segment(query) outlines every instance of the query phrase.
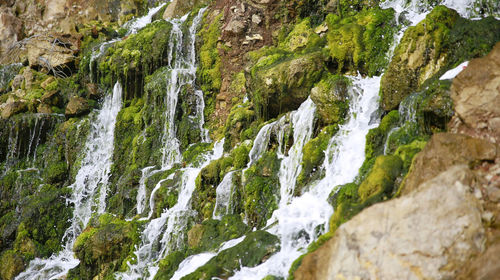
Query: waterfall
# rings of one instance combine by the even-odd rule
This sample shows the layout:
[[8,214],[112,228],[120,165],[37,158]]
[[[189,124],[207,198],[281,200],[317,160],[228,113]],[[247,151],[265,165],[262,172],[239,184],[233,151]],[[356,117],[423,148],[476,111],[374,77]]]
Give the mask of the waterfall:
[[[265,263],[253,268],[244,267],[230,279],[260,279],[268,275],[286,276],[292,262],[300,256],[311,242],[327,230],[328,220],[333,212],[331,206],[327,203],[326,198],[335,186],[347,183],[353,180],[364,160],[365,134],[372,128],[376,127],[378,123],[372,116],[378,108],[378,93],[380,77],[368,78],[352,77],[353,87],[349,92],[351,106],[347,123],[341,126],[338,133],[331,139],[326,152],[327,156],[323,166],[326,174],[324,178],[310,186],[310,190],[299,197],[291,197],[289,185],[281,186],[286,196],[282,197],[278,208],[273,214],[268,223],[270,233],[278,235],[281,241],[281,250],[269,258]],[[287,166],[282,165],[280,169],[280,182],[288,182],[291,186],[295,184],[296,176],[285,175]],[[296,114],[301,116],[297,119],[308,119],[303,115],[314,111],[314,107],[306,106],[308,101],[301,105],[309,109],[301,114],[299,109]],[[294,126],[294,139],[297,133]],[[293,179],[285,181],[286,176]],[[291,159],[296,156],[288,155]]]
[[205,156],[202,164],[197,167],[191,166],[181,169],[182,174],[180,182],[178,200],[176,204],[170,209],[165,209],[159,217],[150,221],[147,225],[141,236],[141,244],[134,253],[137,261],[133,264],[129,263],[129,268],[127,272],[115,274],[118,279],[153,279],[158,269],[158,262],[170,252],[183,247],[184,236],[189,218],[195,214],[191,207],[191,199],[195,186],[195,181],[202,168],[206,166],[213,160],[220,158],[223,153],[223,140],[215,143],[212,151],[208,152]]
[[[213,160],[220,158],[223,152],[223,140],[214,144],[213,150],[204,155],[204,160],[197,166],[188,166],[178,171],[182,173],[178,188],[179,192],[177,203],[171,209],[164,209],[160,217],[150,221],[141,235],[141,243],[134,252],[136,259],[134,263],[128,263],[128,271],[116,274],[117,279],[136,279],[143,278],[152,279],[158,270],[158,261],[173,250],[184,248],[184,236],[189,219],[196,213],[191,209],[191,197],[195,188],[195,180],[202,168],[209,164]],[[176,136],[175,117],[177,104],[180,91],[185,85],[194,84],[196,75],[195,36],[205,10],[201,9],[190,26],[188,37],[184,38],[181,28],[182,24],[187,20],[188,15],[181,18],[170,20],[173,26],[170,40],[169,69],[167,76],[168,85],[165,102],[167,106],[165,113],[165,124],[162,139],[162,162],[160,171],[168,170],[182,159],[179,141]],[[195,91],[197,98],[197,104],[196,117],[200,131],[202,141],[209,141],[208,131],[203,129],[204,121],[204,107],[203,92]],[[165,179],[157,183],[150,195],[150,207],[147,219],[152,218],[154,207],[154,195]],[[141,180],[141,184],[145,183],[148,177],[156,172],[151,169],[144,169]],[[143,210],[143,198],[145,193],[141,186],[137,209]],[[187,42],[188,46],[185,53],[184,48]]]
[[114,87],[112,95],[107,95],[104,101],[102,108],[97,115],[92,123],[91,129],[84,148],[85,155],[82,161],[81,166],[76,176],[75,181],[70,187],[72,190],[72,195],[68,202],[74,204],[73,216],[70,227],[66,231],[63,238],[64,245],[63,250],[47,259],[41,259],[37,258],[31,261],[26,271],[18,275],[16,279],[20,280],[45,279],[57,279],[65,276],[69,270],[75,267],[79,264],[79,260],[75,258],[72,250],[75,240],[89,222],[93,212],[104,213],[107,186],[112,159],[114,143],[114,131],[117,115],[121,107],[122,93],[122,86],[117,82]]
[[[316,106],[309,97],[299,108],[298,110],[290,114],[291,121],[291,125],[293,128],[293,137],[294,143],[288,152],[288,156],[285,156],[281,162],[279,171],[280,193],[280,207],[288,204],[295,189],[296,181],[302,169],[302,165],[301,164],[303,155],[302,150],[305,144],[311,139],[315,118]],[[280,130],[279,141],[279,153],[281,153],[281,147],[283,146],[284,130]]]

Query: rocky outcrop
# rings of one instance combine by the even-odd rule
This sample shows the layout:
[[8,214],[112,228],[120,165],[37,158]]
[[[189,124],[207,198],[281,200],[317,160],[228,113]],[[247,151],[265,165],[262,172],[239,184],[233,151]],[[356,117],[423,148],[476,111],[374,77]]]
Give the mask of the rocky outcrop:
[[1,111],[1,117],[5,119],[7,119],[16,114],[21,113],[27,111],[28,107],[27,103],[23,101],[17,101],[11,100],[11,101],[1,105],[3,105],[4,106],[0,107]]
[[402,186],[402,194],[406,194],[416,189],[422,183],[436,176],[450,167],[456,164],[476,164],[482,161],[494,161],[498,155],[497,146],[490,142],[480,139],[470,137],[465,135],[448,133],[440,133],[434,135],[421,152],[414,159],[411,169]]
[[65,110],[65,114],[67,118],[75,117],[80,116],[89,112],[90,111],[90,107],[87,100],[81,97],[75,96],[74,96],[70,98]]
[[252,75],[254,78],[251,82],[254,100],[255,100],[258,117],[266,119],[275,117],[281,113],[297,109],[307,98],[314,83],[320,79],[324,69],[323,58],[320,52],[313,53],[294,59],[290,59],[280,63],[279,60],[270,66],[265,65],[276,58],[274,56],[264,57],[257,65],[253,71]]
[[143,14],[145,7],[141,1],[127,0],[123,1],[105,0],[107,1],[95,0],[88,1],[78,0],[74,1],[54,0],[26,1],[19,0],[14,1],[1,1],[0,6],[0,57],[14,43],[26,37],[30,37],[37,34],[52,34],[56,33],[75,34],[85,24],[96,24],[95,21],[124,23],[135,15]]
[[435,178],[421,185],[418,190],[404,197],[370,207],[339,228],[334,237],[315,252],[303,259],[302,264],[295,273],[295,279],[397,279],[403,277],[407,279],[430,279],[453,278],[469,258],[482,251],[485,237],[481,219],[482,211],[478,200],[471,192],[474,175],[465,165],[452,167]]
[[454,80],[451,89],[451,96],[455,105],[456,116],[451,128],[455,131],[486,139],[495,143],[500,143],[500,43],[498,43],[490,53],[486,57],[473,60],[469,63],[468,67],[457,76]]

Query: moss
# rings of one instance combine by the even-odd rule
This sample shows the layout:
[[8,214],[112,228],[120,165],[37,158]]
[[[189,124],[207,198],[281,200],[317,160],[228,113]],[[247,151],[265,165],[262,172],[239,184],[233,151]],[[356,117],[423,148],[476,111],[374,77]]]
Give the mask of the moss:
[[264,226],[266,222],[271,216],[272,213],[277,207],[279,191],[279,182],[278,173],[280,166],[280,159],[277,158],[276,152],[268,151],[262,155],[260,159],[247,170],[243,176],[244,176],[246,184],[244,185],[243,194],[244,208],[246,217],[250,226],[260,228]]
[[377,156],[383,154],[385,142],[388,135],[392,128],[396,127],[399,123],[400,117],[398,111],[392,111],[382,118],[380,125],[377,128],[371,129],[366,136],[366,141],[365,152],[366,162]]
[[111,47],[107,49],[106,54],[99,58],[97,69],[100,83],[111,88],[113,80],[120,80],[124,88],[125,92],[124,99],[129,99],[142,96],[144,76],[151,74],[160,67],[167,64],[168,60],[168,51],[170,40],[170,32],[172,27],[170,23],[166,21],[157,21],[148,25],[137,33],[131,35],[116,43]]
[[255,120],[256,116],[255,111],[251,107],[249,103],[243,104],[237,104],[233,106],[227,119],[224,128],[224,135],[225,139],[224,146],[224,150],[228,151],[238,143],[242,141],[244,137],[242,134],[246,131],[242,130],[249,127],[251,123]]
[[376,160],[374,166],[372,170],[367,177],[361,184],[358,190],[358,194],[362,202],[364,202],[369,198],[374,196],[379,195],[379,196],[384,194],[388,196],[392,191],[394,184],[395,179],[400,175],[403,167],[403,162],[400,157],[396,156],[379,156]]
[[221,13],[212,20],[204,19],[203,24],[197,36],[198,39],[201,45],[198,52],[199,54],[199,65],[197,71],[197,82],[204,93],[206,106],[205,115],[206,119],[209,119],[210,113],[215,110],[215,97],[218,93],[222,84],[221,65],[221,60],[218,49],[218,41],[221,34],[222,20],[223,13]]
[[220,183],[225,175],[231,168],[233,164],[233,159],[231,156],[212,161],[205,167],[201,170],[196,180],[196,188],[193,197],[193,206],[200,216],[201,220],[212,217],[213,210],[215,206],[216,192],[216,188]]
[[240,215],[225,215],[220,221],[218,220],[209,219],[204,221],[200,224],[194,226],[188,233],[189,254],[194,254],[207,251],[212,251],[216,249],[225,241],[237,238],[248,232],[250,228],[242,222]]
[[51,164],[45,168],[44,172],[46,173],[45,177],[48,183],[54,183],[61,182],[65,180],[68,174],[68,170],[66,162],[62,161],[60,161]]
[[210,147],[210,143],[197,143],[191,145],[183,152],[182,156],[183,160],[186,164],[198,162],[202,159],[205,152],[207,152]]
[[104,278],[108,275],[111,275],[119,269],[123,261],[134,251],[134,247],[140,240],[140,236],[138,230],[138,225],[135,221],[127,222],[119,219],[110,214],[104,214],[98,217],[93,217],[88,226],[76,240],[73,249],[76,255],[80,261],[80,265],[72,271],[71,275],[77,275],[81,278],[89,279],[99,274]]
[[233,159],[233,168],[236,169],[241,169],[245,167],[249,161],[249,153],[251,149],[249,145],[249,143],[243,143],[235,147],[231,152],[231,156]]
[[178,268],[180,264],[185,258],[185,254],[181,251],[174,251],[168,255],[159,262],[159,269],[157,273],[154,278],[154,279],[158,280],[163,279],[171,279],[174,274]]
[[69,225],[69,220],[71,216],[71,209],[67,208],[65,197],[69,196],[70,190],[66,188],[61,189],[48,185],[43,185],[43,187],[33,194],[26,197],[20,202],[20,208],[21,212],[20,216],[21,224],[18,229],[18,233],[16,239],[16,243],[20,245],[28,243],[25,242],[32,242],[36,247],[36,251],[29,250],[28,254],[32,257],[31,254],[34,253],[38,256],[47,257],[56,252],[61,251],[61,246],[60,242],[66,229]]
[[370,76],[379,74],[384,69],[388,62],[385,54],[389,49],[395,30],[393,25],[394,13],[392,9],[383,10],[379,8],[368,9],[347,17],[342,17],[333,14],[329,14],[326,19],[329,29],[327,37],[330,54],[333,64],[337,66],[338,72],[351,71],[359,71]]
[[414,156],[424,148],[427,142],[422,140],[417,139],[410,143],[410,144],[399,146],[396,150],[394,154],[394,155],[398,156],[402,159],[403,163],[403,169],[404,173],[408,172]]
[[323,53],[319,51],[294,57],[277,52],[261,58],[250,70],[252,79],[248,81],[250,92],[251,90],[256,113],[259,120],[268,120],[277,116],[282,113],[297,109],[307,98],[311,89],[315,83],[319,81],[325,69]]
[[293,30],[290,32],[284,41],[279,43],[280,48],[290,52],[309,52],[313,49],[317,49],[322,45],[324,45],[324,40],[321,39],[320,36],[315,33],[311,27],[311,22],[310,18],[306,18],[294,26]]
[[332,125],[330,126],[324,127],[318,135],[318,136],[312,139],[304,145],[303,151],[302,166],[302,170],[298,177],[297,181],[299,186],[304,186],[309,182],[313,181],[322,175],[316,172],[319,171],[325,157],[325,152],[328,146],[329,142],[331,138],[338,130],[338,125]]
[[415,26],[408,28],[396,49],[394,56],[381,82],[381,101],[383,109],[387,111],[395,109],[403,99],[416,91],[422,91],[425,87],[425,83],[428,79],[439,77],[452,67],[470,59],[486,55],[500,38],[500,21],[490,17],[479,20],[468,20],[460,17],[456,11],[442,6],[437,6],[427,16],[424,20]]
[[224,250],[194,272],[181,278],[185,280],[194,279],[198,280],[203,279],[212,279],[212,277],[227,278],[233,275],[235,271],[239,269],[243,266],[248,267],[254,267],[261,263],[271,255],[279,250],[279,239],[275,236],[265,231],[255,231],[248,234],[243,241],[231,248]]
[[11,280],[21,272],[24,270],[25,266],[22,257],[12,250],[7,250],[1,254],[0,259],[0,275],[1,279]]
[[337,75],[326,74],[314,87],[311,91],[310,97],[316,105],[321,122],[325,124],[342,124],[348,110],[347,92],[351,83],[349,79],[343,76]]

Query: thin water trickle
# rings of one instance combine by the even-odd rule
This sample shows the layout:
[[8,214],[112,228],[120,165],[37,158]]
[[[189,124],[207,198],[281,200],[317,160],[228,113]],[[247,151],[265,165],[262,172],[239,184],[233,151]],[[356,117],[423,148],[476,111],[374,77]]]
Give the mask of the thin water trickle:
[[225,215],[232,214],[231,206],[231,202],[233,190],[233,181],[234,175],[236,171],[231,171],[226,174],[221,182],[216,189],[216,201],[215,206],[213,212],[213,219],[221,219]]
[[117,82],[114,87],[112,95],[107,95],[104,101],[103,106],[95,118],[85,145],[85,156],[82,161],[81,166],[76,176],[75,181],[70,187],[72,190],[72,195],[68,202],[74,205],[73,216],[70,227],[66,231],[63,238],[64,245],[63,250],[47,259],[35,259],[31,261],[27,269],[15,278],[19,280],[46,279],[58,279],[65,276],[69,270],[75,267],[79,264],[79,260],[75,258],[72,250],[75,241],[78,236],[86,226],[94,212],[102,213],[105,209],[105,201],[114,145],[114,131],[117,115],[121,107],[122,95],[122,86]]

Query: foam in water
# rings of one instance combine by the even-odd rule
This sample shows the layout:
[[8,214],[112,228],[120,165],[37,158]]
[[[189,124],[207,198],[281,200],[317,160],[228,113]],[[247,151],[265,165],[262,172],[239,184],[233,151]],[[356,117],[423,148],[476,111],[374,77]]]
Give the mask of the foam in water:
[[47,259],[36,259],[31,261],[26,271],[17,276],[16,279],[20,280],[43,279],[57,279],[65,276],[69,270],[79,264],[79,260],[74,258],[72,248],[77,237],[87,225],[93,212],[103,212],[105,208],[105,202],[107,186],[112,159],[114,138],[114,131],[117,115],[121,107],[122,93],[122,86],[117,82],[114,87],[112,95],[107,95],[104,101],[103,106],[92,125],[90,132],[85,145],[85,156],[82,161],[81,166],[76,176],[75,181],[70,187],[72,190],[72,195],[68,202],[74,204],[73,216],[70,227],[66,231],[63,238],[64,246],[63,250]]

